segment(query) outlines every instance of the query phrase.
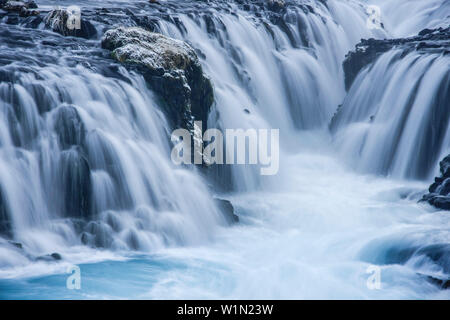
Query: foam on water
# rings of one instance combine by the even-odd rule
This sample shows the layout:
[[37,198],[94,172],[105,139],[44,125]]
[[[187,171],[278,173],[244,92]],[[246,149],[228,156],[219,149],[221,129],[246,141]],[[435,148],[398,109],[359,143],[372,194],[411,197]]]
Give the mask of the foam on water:
[[[289,177],[281,188],[267,192],[255,192],[231,196],[241,220],[241,224],[229,229],[222,229],[211,244],[184,248],[164,249],[153,255],[132,256],[125,262],[109,262],[81,265],[82,291],[69,293],[64,287],[67,274],[27,280],[22,283],[1,281],[0,286],[7,290],[14,289],[17,296],[33,297],[34,288],[43,286],[46,298],[62,296],[88,298],[168,298],[172,299],[201,298],[282,298],[286,299],[301,298],[361,299],[420,298],[447,299],[450,295],[423,279],[428,275],[442,275],[442,266],[422,257],[403,265],[389,261],[395,254],[387,255],[394,248],[402,249],[446,243],[449,235],[448,228],[450,217],[444,212],[435,212],[425,205],[417,204],[417,193],[424,189],[425,184],[391,180],[371,176],[357,175],[335,160],[329,153],[307,150],[289,158],[290,168]],[[374,264],[381,266],[381,290],[369,290],[366,283],[370,274],[366,273],[367,268]],[[126,288],[119,292],[113,288],[122,285]],[[27,296],[26,290],[33,292]]]

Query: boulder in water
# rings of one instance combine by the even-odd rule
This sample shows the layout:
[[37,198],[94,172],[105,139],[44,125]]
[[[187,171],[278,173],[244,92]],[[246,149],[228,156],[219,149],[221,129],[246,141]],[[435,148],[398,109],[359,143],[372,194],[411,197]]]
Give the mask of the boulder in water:
[[20,12],[24,7],[26,10],[27,6],[26,3],[21,1],[6,1],[2,0],[4,1],[0,1],[0,8],[6,11],[16,12]]
[[43,261],[50,262],[62,260],[62,256],[58,253],[51,253],[53,254],[49,254],[37,257],[36,260],[39,261]]
[[286,5],[284,0],[268,0],[268,8],[271,10],[275,11],[279,11],[285,8],[285,4]]
[[427,275],[425,276],[427,281],[439,287],[440,289],[445,290],[450,289],[450,279],[441,279],[431,276]]
[[72,146],[77,145],[81,146],[83,144],[85,137],[85,128],[76,108],[70,105],[64,105],[59,107],[56,111],[54,126],[54,128],[58,136],[58,140],[62,150],[68,149]]
[[227,223],[232,224],[237,223],[239,222],[239,218],[234,212],[234,208],[230,201],[228,200],[221,199],[215,198],[214,200],[217,206],[220,210],[224,216]]
[[17,242],[13,241],[8,241],[9,244],[18,249],[21,249],[22,251],[23,247],[22,243]]
[[0,0],[0,9],[2,9],[8,12],[15,12],[19,13],[20,16],[25,17],[23,16],[39,15],[39,11],[35,10],[28,10],[30,9],[34,9],[38,8],[37,4],[32,0],[28,1],[18,1],[4,0]]
[[430,186],[428,194],[424,195],[421,201],[426,201],[437,208],[444,210],[450,210],[450,154],[440,162],[440,168],[441,176],[435,178],[435,182]]
[[37,10],[31,10],[23,8],[22,8],[19,13],[19,16],[22,17],[38,16],[41,13]]
[[110,226],[105,223],[98,221],[92,221],[87,224],[84,231],[81,235],[81,240],[83,244],[93,246],[91,247],[108,248],[112,246],[113,240],[112,235],[113,231]]
[[214,100],[212,82],[204,74],[195,50],[185,42],[167,37],[161,34],[150,32],[138,27],[121,27],[107,31],[102,40],[102,48],[112,50],[112,54],[115,59],[141,72],[149,85],[160,96],[167,107],[167,112],[176,126],[193,129],[193,119],[206,122],[209,110]]

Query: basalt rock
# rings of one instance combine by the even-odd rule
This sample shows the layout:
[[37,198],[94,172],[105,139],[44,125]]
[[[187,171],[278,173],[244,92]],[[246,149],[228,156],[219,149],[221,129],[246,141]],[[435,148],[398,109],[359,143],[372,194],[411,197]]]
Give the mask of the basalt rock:
[[65,105],[58,108],[56,112],[54,125],[55,131],[58,135],[58,139],[61,149],[67,149],[73,146],[79,145],[80,147],[83,143],[85,138],[85,128],[83,123],[75,107],[67,105]]
[[81,242],[86,245],[89,245],[93,247],[105,248],[109,248],[113,242],[113,239],[111,235],[112,231],[111,227],[106,224],[102,222],[92,221],[87,224],[84,231],[81,235]]
[[51,262],[62,260],[62,256],[58,253],[51,253],[53,254],[49,254],[41,256],[36,257],[36,261],[40,261]]
[[19,13],[19,16],[22,17],[39,16],[40,12],[37,10],[31,10],[23,8],[22,8]]
[[425,276],[425,279],[429,282],[435,285],[442,290],[445,290],[450,289],[450,279],[441,279],[431,276]]
[[69,21],[70,15],[68,11],[64,9],[56,9],[51,11],[50,11],[44,19],[45,25],[49,28],[58,33],[64,36],[72,36],[84,38],[89,39],[96,37],[97,31],[93,24],[89,21],[80,16],[80,23],[79,27],[75,25],[71,26]]
[[27,6],[26,3],[21,1],[6,1],[2,0],[4,1],[0,1],[0,8],[6,11],[15,12],[20,12],[24,7],[26,10]]
[[91,201],[92,187],[90,166],[87,160],[83,155],[80,148],[74,147],[69,150],[63,151],[61,157],[59,178],[61,178],[62,191],[64,195],[63,200],[63,209],[67,216],[76,218],[87,219],[91,217]]
[[4,0],[0,0],[0,9],[4,9],[3,10],[8,12],[17,13],[22,17],[34,16],[39,15],[39,11],[37,10],[31,10],[38,8],[37,4],[32,0],[28,1],[18,1]]
[[440,168],[441,176],[435,178],[435,182],[429,187],[429,193],[424,196],[421,201],[426,201],[432,205],[440,209],[445,210],[450,210],[450,154],[440,162]]
[[157,33],[153,33],[137,27],[120,27],[106,32],[102,40],[102,47],[112,51],[112,56],[117,60],[142,73],[149,86],[160,96],[167,107],[167,111],[175,126],[193,129],[193,119],[206,122],[210,107],[214,101],[213,88],[210,79],[204,74],[195,50],[183,41],[176,40]]
[[214,200],[217,206],[220,210],[224,216],[228,224],[232,224],[237,223],[239,222],[239,218],[234,212],[234,208],[230,201],[216,198]]
[[367,66],[375,62],[379,56],[388,51],[394,49],[402,49],[405,55],[412,51],[423,52],[421,53],[438,52],[444,54],[450,54],[450,27],[446,28],[440,28],[432,30],[428,29],[422,30],[417,36],[406,38],[378,40],[374,39],[363,39],[356,45],[355,50],[348,53],[343,64],[345,75],[345,82],[347,91],[351,86],[358,73]]

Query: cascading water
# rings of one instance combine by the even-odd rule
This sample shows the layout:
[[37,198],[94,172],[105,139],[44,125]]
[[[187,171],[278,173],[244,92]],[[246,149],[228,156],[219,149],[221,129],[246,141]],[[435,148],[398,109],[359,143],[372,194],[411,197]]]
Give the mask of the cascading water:
[[434,29],[440,27],[447,27],[448,23],[450,8],[450,2],[443,0],[432,0],[428,1],[414,0],[401,0],[397,1],[383,0],[368,0],[367,3],[379,6],[383,17],[383,22],[386,27],[394,37],[402,37],[415,35],[425,28]]
[[[284,21],[278,21],[278,25],[269,24],[270,16],[255,22],[255,18],[233,6],[234,16],[220,12],[208,13],[191,18],[187,15],[179,15],[179,21],[184,28],[163,21],[159,23],[162,32],[172,37],[188,41],[206,57],[204,64],[215,85],[216,102],[209,125],[215,128],[280,128],[282,153],[296,147],[297,131],[319,129],[326,125],[345,94],[343,82],[339,80],[343,77],[341,63],[345,55],[360,38],[381,37],[385,35],[384,31],[366,29],[366,17],[363,7],[353,2],[330,2],[326,4],[307,1],[300,7],[288,7]],[[232,190],[253,190],[266,187],[274,179],[267,179],[262,183],[256,167],[236,166],[231,170]],[[227,170],[224,174],[219,174],[219,181],[223,184],[229,174]],[[349,16],[353,18],[352,22],[347,21]]]
[[351,158],[357,168],[375,173],[388,174],[402,178],[430,179],[435,174],[437,162],[449,152],[450,142],[450,111],[449,107],[450,77],[450,58],[439,53],[423,55],[413,52],[401,58],[403,50],[392,50],[380,57],[372,68],[364,70],[355,81],[339,112],[332,122],[332,130],[337,131],[336,140],[343,155]]
[[[1,152],[1,205],[5,213],[10,236],[37,255],[67,246],[86,244],[98,247],[151,251],[165,246],[198,243],[207,239],[222,220],[209,192],[199,177],[187,170],[174,167],[171,162],[167,123],[142,77],[128,73],[123,69],[117,70],[116,78],[106,77],[80,65],[72,66],[66,61],[42,64],[37,61],[18,61],[2,67],[1,73],[9,78],[0,84],[1,117],[2,121]],[[10,59],[13,51],[4,46],[1,53],[4,59]],[[3,267],[13,264],[6,251],[1,262]],[[15,55],[32,55],[28,51],[14,48]],[[62,59],[70,59],[70,51]]]
[[[99,46],[99,37],[89,40],[60,36],[50,31],[0,23],[0,108],[0,218],[8,214],[0,254],[0,297],[149,298],[449,298],[448,293],[431,282],[449,278],[448,241],[450,216],[417,203],[436,169],[438,161],[449,151],[450,135],[448,99],[449,55],[389,50],[359,73],[347,93],[342,65],[345,55],[362,39],[407,36],[448,23],[448,1],[406,1],[417,14],[403,14],[391,1],[333,0],[324,1],[288,0],[282,13],[262,7],[258,1],[163,1],[155,6],[143,1],[80,3],[100,34],[118,24],[139,25],[189,43],[196,51],[214,86],[215,101],[206,124],[211,128],[280,128],[280,174],[262,177],[257,166],[239,165],[198,169],[177,167],[170,162],[170,124],[160,100],[147,86],[143,77],[113,61]],[[237,226],[222,228],[225,222],[212,197],[221,187],[228,192],[220,196],[231,200],[241,220]],[[80,264],[83,274],[83,290],[69,292],[64,286],[66,265]],[[367,29],[368,4],[381,6],[384,29]],[[380,266],[382,290],[369,290],[366,285],[368,266]],[[53,252],[62,253],[61,263],[39,258]],[[21,243],[23,250],[7,242]],[[406,178],[425,179],[421,181],[401,180]],[[429,15],[419,14],[424,7]]]

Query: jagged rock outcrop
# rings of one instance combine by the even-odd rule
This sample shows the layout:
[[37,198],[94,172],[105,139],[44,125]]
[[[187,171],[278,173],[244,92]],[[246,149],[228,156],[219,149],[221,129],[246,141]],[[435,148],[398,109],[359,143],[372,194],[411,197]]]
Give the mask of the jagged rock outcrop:
[[222,213],[224,217],[228,224],[232,224],[237,223],[239,222],[239,218],[234,212],[234,208],[230,201],[228,200],[221,199],[215,198],[214,200],[216,204],[216,205]]
[[55,32],[59,33],[64,36],[72,36],[84,38],[89,39],[96,37],[97,33],[96,29],[91,22],[81,17],[80,18],[80,23],[79,27],[69,27],[68,22],[70,15],[68,11],[64,9],[57,9],[50,11],[44,19],[46,27],[50,28]]
[[198,58],[193,48],[184,42],[170,38],[158,33],[153,33],[137,27],[121,27],[107,31],[102,40],[102,47],[112,51],[112,56],[117,60],[141,72],[152,89],[160,96],[167,107],[168,114],[177,126],[193,129],[193,119],[200,120],[206,122],[209,109],[214,100],[213,89],[210,79],[204,74]]
[[446,210],[450,210],[450,154],[440,162],[440,168],[441,176],[435,178],[435,182],[429,187],[429,193],[425,195],[421,201],[426,201],[432,205],[440,209]]
[[417,36],[406,38],[378,40],[374,39],[364,39],[356,45],[355,50],[348,53],[343,64],[345,75],[345,85],[347,90],[350,88],[355,78],[362,69],[376,61],[376,59],[384,53],[392,49],[397,48],[404,50],[404,55],[414,50],[421,52],[442,52],[444,55],[450,53],[450,27],[444,28],[440,28],[432,30],[426,29],[421,31]]
[[35,261],[41,261],[52,262],[62,260],[62,256],[58,253],[51,253],[53,254],[49,254],[36,257]]
[[18,1],[4,0],[0,0],[0,9],[2,9],[6,11],[20,12],[23,8],[26,9],[34,9],[38,8],[37,4],[32,0],[26,1]]
[[0,9],[1,9],[8,12],[13,12],[18,13],[22,17],[34,16],[39,15],[39,11],[34,9],[38,8],[37,4],[32,0],[26,1],[18,1],[4,0],[0,0]]

